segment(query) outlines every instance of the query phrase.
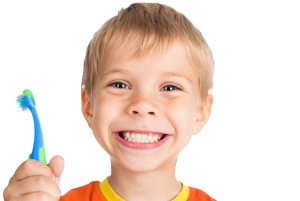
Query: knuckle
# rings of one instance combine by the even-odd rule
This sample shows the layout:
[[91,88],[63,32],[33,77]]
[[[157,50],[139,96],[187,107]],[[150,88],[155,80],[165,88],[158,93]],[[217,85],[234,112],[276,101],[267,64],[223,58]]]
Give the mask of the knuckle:
[[10,196],[10,185],[9,185],[4,189],[3,194],[4,201],[8,201]]
[[22,169],[31,169],[32,165],[33,167],[32,160],[28,159],[29,160],[24,161],[21,166],[22,166]]
[[38,194],[37,197],[37,201],[49,201],[50,200],[48,195],[46,194],[48,193],[41,192],[36,193]]
[[13,192],[11,192],[11,185],[8,185],[3,191],[3,200],[6,201],[11,201],[15,200],[12,196]]
[[42,187],[46,186],[47,182],[47,179],[43,176],[35,176],[35,181],[34,181],[36,185],[40,186],[38,187]]

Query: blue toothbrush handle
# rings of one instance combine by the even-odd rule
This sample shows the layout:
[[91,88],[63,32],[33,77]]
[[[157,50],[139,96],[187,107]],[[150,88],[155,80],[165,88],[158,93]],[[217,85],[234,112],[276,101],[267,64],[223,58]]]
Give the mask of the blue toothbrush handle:
[[34,159],[38,161],[42,162],[47,165],[45,150],[44,145],[43,133],[42,130],[41,125],[38,114],[36,109],[34,97],[23,96],[27,106],[31,112],[34,122],[34,128],[35,132],[34,137],[34,143],[32,152],[29,156],[30,159]]

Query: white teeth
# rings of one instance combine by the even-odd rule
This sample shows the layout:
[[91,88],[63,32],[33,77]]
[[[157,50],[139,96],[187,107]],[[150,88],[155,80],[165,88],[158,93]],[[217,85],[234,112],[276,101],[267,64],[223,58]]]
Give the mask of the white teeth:
[[147,139],[150,141],[151,138],[152,140],[152,136],[151,133],[148,137],[147,135]]
[[141,139],[141,134],[136,134],[136,139],[139,140]]
[[151,134],[148,136],[148,140],[151,142],[154,142],[154,137],[156,136],[157,139],[157,135],[153,136]]
[[163,136],[158,137],[158,135],[150,133],[149,135],[145,134],[136,133],[124,132],[123,131],[122,135],[125,140],[139,143],[149,143],[158,142],[162,137]]

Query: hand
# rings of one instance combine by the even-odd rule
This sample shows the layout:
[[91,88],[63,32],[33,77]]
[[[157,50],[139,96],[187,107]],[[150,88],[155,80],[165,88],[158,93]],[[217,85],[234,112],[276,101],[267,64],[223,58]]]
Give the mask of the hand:
[[61,193],[59,186],[60,180],[64,167],[64,159],[60,156],[54,156],[49,162],[48,166],[41,162],[31,159],[24,161],[17,169],[15,173],[10,180],[8,186],[5,188],[3,193],[4,201],[57,201],[60,199]]

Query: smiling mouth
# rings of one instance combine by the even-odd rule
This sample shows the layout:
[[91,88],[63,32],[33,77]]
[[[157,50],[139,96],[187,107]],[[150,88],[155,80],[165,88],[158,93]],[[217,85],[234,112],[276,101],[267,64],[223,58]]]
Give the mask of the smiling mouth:
[[123,139],[130,142],[139,143],[153,143],[158,142],[162,140],[166,137],[167,134],[163,134],[149,133],[142,133],[126,131],[123,131],[118,133],[118,135]]

